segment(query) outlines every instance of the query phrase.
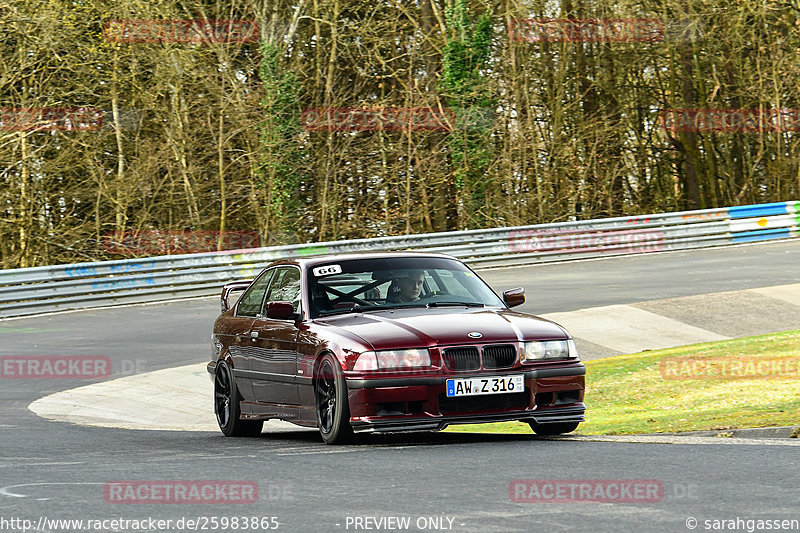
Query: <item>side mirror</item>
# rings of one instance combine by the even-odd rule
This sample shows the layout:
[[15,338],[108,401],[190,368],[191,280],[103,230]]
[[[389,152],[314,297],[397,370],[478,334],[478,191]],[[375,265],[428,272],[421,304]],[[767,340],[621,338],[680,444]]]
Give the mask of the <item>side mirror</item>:
[[525,293],[524,288],[513,288],[503,292],[503,300],[509,308],[517,306],[523,304],[525,301]]
[[291,302],[279,301],[275,301],[266,303],[266,317],[272,319],[285,320],[291,318],[294,314],[294,308]]
[[225,312],[231,308],[233,304],[230,300],[231,293],[245,291],[253,281],[251,280],[245,280],[241,281],[237,281],[228,283],[223,286],[221,296],[221,312]]

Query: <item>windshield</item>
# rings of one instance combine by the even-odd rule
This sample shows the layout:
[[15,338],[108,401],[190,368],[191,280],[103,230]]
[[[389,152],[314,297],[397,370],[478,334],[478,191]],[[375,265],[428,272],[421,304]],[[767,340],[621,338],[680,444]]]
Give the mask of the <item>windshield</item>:
[[459,261],[443,258],[400,257],[396,258],[362,259],[343,261],[334,261],[308,268],[309,296],[312,318],[341,313],[408,307],[435,307],[458,306],[481,307],[486,306],[503,307],[503,303],[486,283]]

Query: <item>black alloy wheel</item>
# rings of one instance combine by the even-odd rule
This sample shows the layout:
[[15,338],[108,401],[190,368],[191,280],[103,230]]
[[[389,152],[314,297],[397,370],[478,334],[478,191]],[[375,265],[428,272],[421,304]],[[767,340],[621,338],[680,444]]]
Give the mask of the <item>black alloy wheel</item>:
[[339,444],[351,442],[353,437],[353,431],[349,420],[350,416],[347,391],[345,380],[338,362],[332,355],[328,354],[322,358],[317,370],[315,382],[315,390],[316,408],[318,428],[323,439],[327,444]]
[[214,409],[218,424],[224,435],[230,437],[254,437],[260,435],[263,428],[263,421],[240,420],[241,413],[239,404],[240,398],[239,393],[229,365],[223,361],[219,361],[216,368],[214,386]]

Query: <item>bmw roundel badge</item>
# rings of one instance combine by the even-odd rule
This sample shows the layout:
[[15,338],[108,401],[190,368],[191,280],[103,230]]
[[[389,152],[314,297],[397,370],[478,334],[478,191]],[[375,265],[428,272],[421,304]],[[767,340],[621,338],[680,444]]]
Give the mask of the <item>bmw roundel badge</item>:
[[469,333],[468,332],[468,337],[475,339],[477,339],[482,338],[482,334],[480,332],[476,332],[474,331]]

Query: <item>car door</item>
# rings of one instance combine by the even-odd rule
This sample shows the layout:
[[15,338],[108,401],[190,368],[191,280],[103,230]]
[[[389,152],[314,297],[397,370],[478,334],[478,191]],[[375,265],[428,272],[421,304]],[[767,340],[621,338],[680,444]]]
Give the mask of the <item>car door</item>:
[[298,358],[297,345],[298,330],[296,318],[282,319],[274,319],[266,317],[266,306],[271,302],[292,302],[296,314],[300,312],[300,269],[294,266],[278,267],[264,299],[264,305],[260,314],[254,321],[250,331],[251,341],[256,348],[252,353],[249,372],[256,401],[289,405],[299,405],[298,386],[296,382]]
[[233,362],[234,374],[240,394],[247,401],[254,401],[254,396],[250,376],[248,372],[251,366],[252,353],[255,347],[251,337],[252,324],[263,308],[264,297],[274,273],[274,269],[265,272],[254,281],[237,302],[235,312],[232,317],[226,319],[226,329],[229,333],[227,341],[230,355]]

